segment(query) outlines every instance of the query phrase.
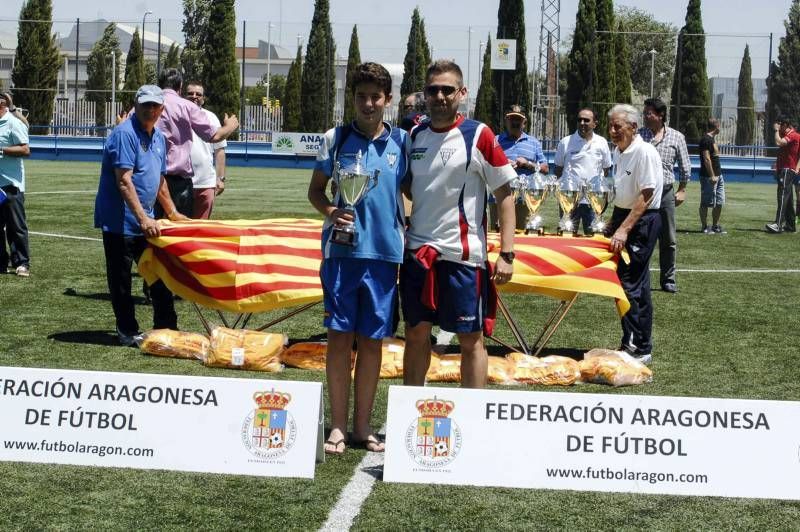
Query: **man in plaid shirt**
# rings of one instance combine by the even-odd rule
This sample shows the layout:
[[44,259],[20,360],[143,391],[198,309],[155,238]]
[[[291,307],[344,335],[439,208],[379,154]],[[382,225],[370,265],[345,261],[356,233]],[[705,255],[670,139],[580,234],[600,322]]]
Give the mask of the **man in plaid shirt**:
[[[685,190],[692,171],[684,135],[666,125],[667,105],[659,98],[645,99],[643,115],[645,127],[639,129],[639,133],[645,141],[651,143],[656,149],[661,157],[664,176],[660,212],[662,221],[659,240],[660,284],[663,291],[676,294],[677,288],[675,275],[676,269],[676,257],[677,239],[675,221],[675,208],[685,201]],[[674,189],[675,178],[673,168],[677,160],[680,172],[680,178],[677,190]]]

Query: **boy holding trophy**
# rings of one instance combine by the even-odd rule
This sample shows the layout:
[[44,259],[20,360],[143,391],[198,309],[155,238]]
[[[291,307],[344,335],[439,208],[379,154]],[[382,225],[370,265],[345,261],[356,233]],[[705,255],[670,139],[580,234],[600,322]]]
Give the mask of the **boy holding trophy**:
[[[320,273],[324,296],[325,315],[324,323],[328,330],[328,347],[326,367],[332,426],[325,448],[327,454],[341,454],[346,450],[352,345],[357,340],[358,351],[355,369],[355,393],[352,443],[374,452],[383,452],[384,446],[371,429],[370,418],[380,370],[382,339],[391,335],[397,290],[397,271],[403,257],[405,215],[399,187],[406,173],[407,133],[383,121],[384,109],[391,101],[391,78],[387,70],[379,64],[368,62],[356,67],[352,80],[356,118],[353,123],[327,131],[322,141],[308,191],[309,202],[325,217],[322,233],[323,260]],[[336,192],[332,201],[324,194],[329,179],[334,179]]]

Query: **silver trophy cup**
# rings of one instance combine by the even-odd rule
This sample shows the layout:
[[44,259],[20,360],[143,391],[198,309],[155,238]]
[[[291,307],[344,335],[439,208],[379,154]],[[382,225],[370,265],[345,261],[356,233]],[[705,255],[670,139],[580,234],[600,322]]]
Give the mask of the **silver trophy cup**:
[[556,193],[563,215],[559,223],[559,234],[566,232],[573,232],[575,228],[571,218],[571,213],[580,199],[581,191],[581,184],[574,176],[563,174],[556,185]]
[[613,188],[608,181],[603,175],[595,175],[585,184],[585,195],[595,216],[591,226],[591,230],[597,233],[601,233],[605,230],[606,224],[602,219],[602,215],[606,210],[608,205],[613,199]]
[[547,179],[538,172],[520,178],[520,183],[519,190],[528,211],[525,229],[525,235],[535,231],[539,235],[543,234],[543,219],[538,213],[547,197],[550,189]]
[[[377,183],[379,171],[375,169],[374,173],[370,173],[362,163],[362,154],[360,150],[354,158],[349,160],[343,155],[335,164],[334,172],[338,193],[345,205],[344,209],[355,218],[356,214],[355,207]],[[331,239],[333,243],[350,246],[355,246],[358,240],[358,236],[354,223],[348,224],[338,224],[334,226]]]

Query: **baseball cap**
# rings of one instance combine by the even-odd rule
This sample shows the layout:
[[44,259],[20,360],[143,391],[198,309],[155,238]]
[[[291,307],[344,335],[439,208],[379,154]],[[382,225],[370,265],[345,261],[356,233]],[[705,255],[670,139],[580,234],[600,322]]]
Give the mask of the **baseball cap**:
[[164,101],[162,89],[154,85],[144,85],[139,88],[136,93],[135,100],[137,104],[141,104],[150,102],[163,105]]
[[505,114],[505,118],[512,116],[518,116],[524,119],[527,118],[522,107],[516,104],[510,106],[507,110]]

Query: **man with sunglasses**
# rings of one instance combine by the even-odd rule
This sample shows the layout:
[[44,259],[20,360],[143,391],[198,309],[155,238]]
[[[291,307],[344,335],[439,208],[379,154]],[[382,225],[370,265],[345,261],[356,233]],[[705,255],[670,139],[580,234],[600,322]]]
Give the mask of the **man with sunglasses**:
[[496,301],[488,262],[486,236],[487,187],[496,196],[501,226],[500,255],[495,265],[494,282],[500,284],[508,282],[513,274],[513,242],[515,217],[510,185],[516,175],[490,128],[482,123],[464,118],[458,111],[466,92],[461,69],[451,60],[438,60],[427,69],[425,94],[430,120],[417,126],[411,133],[410,174],[407,184],[413,204],[406,240],[406,251],[400,274],[401,299],[406,328],[406,345],[404,357],[404,384],[422,386],[430,363],[431,344],[430,334],[433,324],[457,334],[462,353],[461,386],[479,388],[486,385],[488,360],[483,341],[484,328],[490,335],[493,324],[492,306]]
[[[209,219],[211,214],[215,198],[224,192],[225,184],[225,172],[226,158],[225,149],[228,142],[224,139],[216,143],[206,143],[193,130],[192,134],[191,159],[194,174],[192,178],[193,190],[193,218],[200,219]],[[202,83],[195,81],[191,81],[186,84],[185,96],[187,100],[196,104],[215,128],[220,128],[221,124],[217,116],[212,112],[204,108],[205,98],[205,89]]]

